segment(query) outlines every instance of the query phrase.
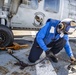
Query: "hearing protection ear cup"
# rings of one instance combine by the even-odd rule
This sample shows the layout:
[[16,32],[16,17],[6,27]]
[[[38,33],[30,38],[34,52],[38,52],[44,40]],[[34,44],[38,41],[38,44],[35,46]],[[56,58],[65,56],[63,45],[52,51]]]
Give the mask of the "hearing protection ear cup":
[[64,25],[63,30],[64,34],[71,34],[68,32],[70,28],[70,25],[67,25],[64,21],[63,24]]
[[63,31],[64,34],[68,34],[68,29],[69,29],[66,23],[64,22],[63,22],[59,24],[58,27],[61,31]]
[[58,26],[58,28],[62,30],[63,28],[64,30],[64,24],[62,23],[61,22]]

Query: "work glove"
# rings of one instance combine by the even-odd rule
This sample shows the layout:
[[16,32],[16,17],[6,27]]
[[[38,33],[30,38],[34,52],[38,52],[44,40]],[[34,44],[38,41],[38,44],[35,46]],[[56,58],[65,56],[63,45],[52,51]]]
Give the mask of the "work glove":
[[46,52],[45,50],[46,55],[49,59],[50,61],[50,58],[53,62],[57,63],[58,61],[58,60],[51,50],[49,48]]
[[70,57],[71,63],[71,64],[76,65],[76,58],[73,56]]

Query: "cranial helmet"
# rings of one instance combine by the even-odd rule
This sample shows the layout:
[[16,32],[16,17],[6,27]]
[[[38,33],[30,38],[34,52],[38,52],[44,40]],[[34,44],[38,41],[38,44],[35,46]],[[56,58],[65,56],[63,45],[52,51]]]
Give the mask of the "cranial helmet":
[[[73,19],[68,18],[61,21],[60,23],[58,24],[58,28],[64,32],[64,34],[70,34],[73,33],[73,31],[75,30],[76,22]],[[72,30],[69,29],[73,28]],[[74,30],[73,29],[74,29]]]

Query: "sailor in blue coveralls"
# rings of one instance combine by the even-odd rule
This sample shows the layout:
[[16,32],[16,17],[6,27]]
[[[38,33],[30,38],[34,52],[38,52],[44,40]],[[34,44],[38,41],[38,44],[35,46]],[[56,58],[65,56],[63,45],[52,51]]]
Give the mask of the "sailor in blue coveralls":
[[65,20],[61,22],[60,20],[50,19],[48,19],[44,27],[41,28],[37,34],[35,39],[34,42],[33,46],[32,47],[28,58],[30,62],[34,63],[35,62],[39,59],[41,54],[42,54],[43,51],[45,51],[47,57],[52,58],[50,59],[54,62],[58,62],[58,60],[55,55],[56,54],[58,53],[64,48],[66,52],[70,58],[70,60],[74,62],[75,60],[76,62],[76,59],[75,59],[70,45],[69,40],[68,33],[69,35],[69,28],[70,28],[74,25],[70,25],[74,23],[71,22],[75,22],[71,20],[67,21]]

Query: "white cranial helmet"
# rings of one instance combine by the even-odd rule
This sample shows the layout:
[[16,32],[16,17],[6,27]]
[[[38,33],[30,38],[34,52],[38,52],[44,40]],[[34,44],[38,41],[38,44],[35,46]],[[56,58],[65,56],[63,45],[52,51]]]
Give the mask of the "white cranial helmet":
[[72,27],[76,27],[76,23],[73,19],[69,18],[65,18],[67,19],[64,19],[60,22],[70,23],[68,24]]
[[64,20],[60,21],[66,23],[66,29],[69,33],[73,33],[76,28],[76,23],[73,19],[69,18],[65,18],[67,19],[62,19]]
[[64,19],[60,22],[70,22],[74,20],[70,18],[65,18],[67,19]]

